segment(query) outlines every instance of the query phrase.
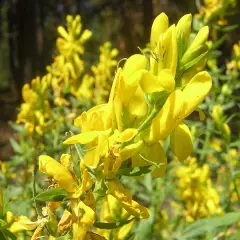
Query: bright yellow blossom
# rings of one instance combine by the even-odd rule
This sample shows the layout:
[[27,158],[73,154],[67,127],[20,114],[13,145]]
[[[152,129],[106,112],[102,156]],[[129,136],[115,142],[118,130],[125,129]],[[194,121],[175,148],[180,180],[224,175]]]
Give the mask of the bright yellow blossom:
[[115,48],[111,49],[111,42],[107,42],[100,46],[100,51],[99,62],[98,64],[91,67],[91,69],[94,75],[94,86],[95,84],[94,91],[94,102],[97,104],[106,103],[108,98],[112,82],[113,74],[113,67],[117,66],[117,62],[114,58],[118,55],[118,50]]
[[179,195],[179,199],[183,201],[184,205],[184,214],[186,221],[191,222],[202,217],[209,217],[218,214],[222,214],[223,212],[220,206],[220,201],[218,192],[213,188],[211,180],[209,174],[209,168],[206,164],[201,167],[199,167],[195,158],[191,158],[186,166],[181,166],[176,169],[176,174],[178,178]]

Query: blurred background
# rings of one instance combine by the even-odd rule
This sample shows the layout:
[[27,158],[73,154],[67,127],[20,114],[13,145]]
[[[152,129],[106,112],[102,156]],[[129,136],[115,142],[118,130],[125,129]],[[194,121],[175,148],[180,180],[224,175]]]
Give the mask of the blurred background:
[[[80,14],[82,18],[83,28],[89,28],[93,33],[93,38],[87,43],[86,50],[86,54],[88,61],[93,61],[99,57],[97,53],[99,45],[108,40],[112,42],[113,46],[120,50],[119,59],[130,56],[130,54],[135,53],[139,51],[137,47],[143,48],[148,41],[152,21],[155,16],[161,12],[166,12],[170,19],[170,22],[175,22],[185,13],[196,14],[199,1],[177,0],[57,0],[0,0],[0,106],[1,110],[0,121],[0,159],[4,160],[8,158],[12,151],[8,141],[13,134],[13,130],[7,125],[9,120],[15,121],[16,115],[16,107],[20,106],[21,100],[21,90],[24,84],[31,81],[31,79],[38,75],[42,76],[45,71],[45,66],[51,63],[54,57],[55,42],[57,35],[56,29],[58,25],[64,25],[67,13],[73,15]],[[240,31],[239,28],[233,31],[222,48],[223,56],[220,56],[223,62],[231,52],[231,48],[234,42],[240,39]],[[237,23],[240,15],[239,12],[231,17],[232,24]]]

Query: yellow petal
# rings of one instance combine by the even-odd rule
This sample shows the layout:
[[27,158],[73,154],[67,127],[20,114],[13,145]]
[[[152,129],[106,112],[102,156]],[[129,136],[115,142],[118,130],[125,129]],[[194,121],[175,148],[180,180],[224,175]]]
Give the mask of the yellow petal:
[[116,198],[122,205],[128,213],[137,217],[142,218],[144,219],[149,217],[149,213],[148,209],[143,206],[140,205],[132,199],[131,193],[130,193],[122,186],[118,180],[107,181],[108,190],[108,194],[110,194]]
[[126,238],[132,229],[136,221],[134,220],[129,223],[120,228],[118,232],[117,233],[117,239],[122,240],[122,239],[126,239]]
[[223,110],[221,105],[219,104],[218,104],[214,106],[212,112],[212,116],[215,122],[220,125],[222,120],[223,120]]
[[147,71],[143,69],[142,69],[135,72],[129,77],[128,78],[124,77],[122,82],[120,82],[120,97],[122,102],[126,105],[128,105],[130,101],[131,101],[133,96],[134,96],[136,91],[139,86],[139,81],[141,80],[142,76],[143,73]]
[[64,38],[67,40],[69,40],[70,37],[66,30],[61,26],[60,25],[57,29],[58,33]]
[[97,166],[98,164],[100,159],[99,156],[99,155],[96,148],[92,150],[86,152],[83,158],[83,161],[86,166],[98,167]]
[[121,86],[123,79],[122,72],[121,68],[119,68],[115,76],[111,90],[108,105],[109,103],[109,107],[112,117],[112,128],[115,129],[119,129],[121,132],[122,130],[123,125],[122,120],[122,113],[123,113],[122,108],[122,106],[123,108],[120,95],[121,97],[120,89],[121,91]]
[[69,230],[72,225],[72,215],[69,211],[65,209],[61,218],[58,224],[58,232],[63,233]]
[[90,30],[87,29],[85,30],[84,31],[82,34],[80,39],[79,40],[80,43],[82,44],[86,42],[90,37],[91,39],[92,33]]
[[148,107],[146,102],[144,93],[140,87],[138,87],[135,93],[135,95],[133,95],[131,101],[129,105],[129,112],[132,118],[140,118],[146,115],[147,113]]
[[[175,76],[176,72],[177,63],[178,55],[177,43],[176,36],[176,29],[175,25],[172,25],[164,34],[163,36],[162,45],[164,49],[162,50],[166,52],[164,52],[162,53],[163,61],[163,69],[165,69],[165,68],[170,70],[173,76]],[[162,69],[160,63],[160,67],[158,71],[160,72]]]
[[153,177],[157,178],[163,176],[165,174],[167,166],[167,159],[164,151],[160,143],[156,143],[151,147],[149,149],[149,158],[154,162],[157,164],[159,164],[159,168],[154,169],[152,173]]
[[164,13],[162,13],[156,17],[152,25],[151,32],[150,42],[151,44],[151,48],[154,50],[159,40],[161,34],[163,34],[168,28],[168,18],[166,14]]
[[160,91],[159,92],[163,90],[163,88],[159,81],[158,82],[158,77],[154,75],[150,72],[147,72],[147,71],[143,73],[140,81],[140,85],[142,89],[145,93],[151,93],[156,92]]
[[[73,225],[73,239],[83,240],[85,237],[88,231],[92,226],[94,222],[95,218],[95,213],[90,207],[86,205],[81,201],[78,203],[77,210],[76,212],[80,215],[77,215],[77,216],[79,220],[75,223]],[[84,211],[81,211],[82,210]],[[85,213],[82,213],[83,212]]]
[[60,187],[65,189],[69,192],[74,192],[76,189],[76,183],[73,178],[70,172],[63,166],[57,161],[50,157],[46,155],[41,155],[39,158],[39,170],[43,173],[47,174],[48,176],[53,177],[55,181],[59,184]]
[[[123,71],[123,75],[126,80],[127,83],[128,81],[133,74],[139,70],[144,69],[145,69],[147,62],[147,58],[143,55],[139,54],[135,54],[128,58],[124,66]],[[133,84],[128,83],[131,85]]]
[[183,124],[179,124],[174,130],[171,135],[170,140],[171,150],[172,148],[173,152],[178,159],[179,161],[183,161],[189,157],[191,155],[193,147],[192,138],[191,133],[187,125]]
[[205,43],[206,43],[207,40],[209,35],[209,27],[207,26],[203,26],[205,27],[202,27],[198,33],[190,46],[187,50],[189,52],[190,52],[195,48],[196,48]]
[[152,122],[150,130],[149,141],[152,142],[150,141],[156,142],[160,140],[164,140],[173,130],[179,123],[181,120],[182,113],[183,109],[183,94],[181,90],[175,90],[175,91],[171,93],[166,102],[156,117]]
[[161,71],[158,75],[158,81],[159,83],[166,91],[171,92],[174,90],[175,86],[175,80],[170,70],[169,69],[165,69]]
[[121,142],[127,142],[131,140],[137,135],[138,131],[136,128],[128,128],[124,130],[119,136],[118,141]]
[[[167,161],[165,153],[160,143],[159,142],[149,145],[145,145],[141,151],[141,156],[139,157],[147,160],[144,162],[148,163],[143,165],[151,165],[150,161],[160,166],[158,167],[156,167],[153,171],[152,173],[153,177],[157,178],[158,177],[163,176],[166,170],[167,165]],[[149,162],[146,161],[150,160],[149,161]],[[136,165],[136,162],[135,163]]]
[[181,58],[185,51],[187,47],[190,33],[191,31],[192,15],[190,14],[186,14],[179,20],[176,27],[176,31],[178,44],[178,48],[180,52],[180,58]]
[[120,153],[122,161],[126,160],[132,157],[138,153],[141,149],[143,145],[143,141],[138,141],[138,142],[131,144],[123,148]]
[[60,158],[60,161],[61,165],[65,167],[66,169],[71,170],[72,166],[72,162],[71,155],[69,154],[62,154]]
[[30,219],[25,216],[20,216],[17,220],[17,221],[13,223],[9,229],[12,233],[16,233],[17,232],[26,230],[30,230],[30,231],[35,229],[40,223],[41,225],[41,220],[35,221],[37,222],[32,222]]
[[185,118],[191,114],[205,98],[209,92],[211,88],[212,84],[212,80],[210,75],[205,71],[202,71],[194,76],[186,86],[183,90],[183,94],[185,101],[184,111],[184,115],[183,118]]
[[63,144],[77,144],[75,143],[83,144],[87,144],[91,142],[98,136],[98,132],[96,131],[90,131],[92,132],[87,132],[78,134],[71,137],[64,141]]

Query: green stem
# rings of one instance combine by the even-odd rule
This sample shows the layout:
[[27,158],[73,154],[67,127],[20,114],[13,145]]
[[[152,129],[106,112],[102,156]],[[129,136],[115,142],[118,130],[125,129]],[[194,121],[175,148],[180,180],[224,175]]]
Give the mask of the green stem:
[[138,129],[138,132],[140,132],[144,130],[148,127],[150,123],[156,116],[159,112],[159,109],[154,106],[150,113],[147,117],[140,125]]
[[33,196],[35,207],[38,217],[44,217],[42,216],[41,207],[38,201],[35,199],[36,195],[36,186],[35,179],[37,171],[37,165],[35,162],[34,166],[34,170],[32,175],[33,179],[32,192],[33,190]]

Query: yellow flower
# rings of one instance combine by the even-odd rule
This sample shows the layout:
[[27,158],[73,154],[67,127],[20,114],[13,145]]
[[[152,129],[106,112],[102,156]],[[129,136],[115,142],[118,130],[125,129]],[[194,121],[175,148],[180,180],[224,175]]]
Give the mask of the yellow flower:
[[[116,198],[111,195],[107,195],[104,199],[103,203],[103,207],[101,208],[100,219],[101,222],[109,222],[109,223],[113,222],[130,220],[132,218],[128,212],[122,207],[121,202],[119,202]],[[99,229],[98,228],[97,233],[106,238],[107,240],[110,239],[110,235],[112,234],[116,240],[123,240],[126,238],[133,227],[135,220],[132,220],[132,221],[125,225],[119,228],[113,229],[115,230]]]
[[98,64],[91,67],[91,69],[94,75],[94,81],[95,85],[94,90],[94,100],[96,104],[106,103],[108,98],[112,82],[113,74],[113,67],[117,66],[117,61],[113,59],[118,55],[118,51],[116,48],[112,49],[111,48],[111,42],[107,42],[100,46],[100,51],[99,62]]
[[224,136],[227,140],[229,140],[231,136],[231,131],[228,125],[225,121],[226,116],[225,118],[223,111],[223,110],[221,105],[218,104],[213,107],[212,115],[214,120],[216,124],[220,131],[221,130],[223,132]]
[[183,124],[179,124],[174,130],[172,134],[171,133],[171,137],[170,141],[171,147],[176,157],[181,161],[185,160],[189,155],[190,157],[193,147],[192,138],[191,133],[187,125]]
[[37,78],[32,80],[31,85],[25,84],[22,90],[22,94],[24,102],[21,105],[20,111],[17,116],[16,124],[24,123],[27,130],[30,134],[36,133],[39,135],[43,135],[44,131],[48,129],[49,125],[46,120],[47,120],[51,117],[51,113],[50,104],[47,98],[49,83],[48,79],[44,76],[41,80],[39,76]]
[[145,219],[149,217],[149,212],[147,208],[139,204],[135,201],[132,198],[131,194],[125,189],[124,188],[117,179],[106,182],[107,183],[108,191],[107,193],[111,195],[117,199],[121,204],[126,211],[130,214],[136,217]]
[[189,160],[187,165],[176,168],[176,174],[178,178],[179,195],[179,199],[183,201],[185,210],[184,213],[185,217],[188,222],[191,222],[202,217],[208,217],[212,216],[216,214],[222,214],[223,212],[220,206],[220,201],[218,192],[213,188],[211,180],[209,176],[209,168],[206,164],[201,167],[199,167],[197,163],[195,157]]
[[60,26],[58,28],[58,33],[62,36],[57,39],[57,47],[60,53],[66,57],[72,56],[75,53],[82,54],[84,53],[84,49],[83,45],[92,35],[91,31],[87,30],[85,30],[81,33],[82,26],[81,19],[80,15],[77,15],[73,20],[73,17],[69,15],[66,17],[68,25],[67,32],[64,27]]
[[41,155],[39,158],[39,169],[41,172],[46,174],[51,177],[58,183],[60,187],[65,189],[69,192],[73,192],[76,191],[77,184],[69,170],[60,163],[52,158],[46,155]]
[[[39,156],[39,170],[44,173],[53,178],[56,182],[59,187],[64,189],[69,192],[68,198],[69,198],[71,209],[72,210],[71,214],[65,211],[59,224],[59,230],[63,231],[63,229],[68,228],[72,225],[73,233],[73,239],[79,240],[83,240],[88,230],[93,224],[95,220],[95,210],[93,210],[92,207],[95,209],[95,201],[91,200],[93,198],[91,189],[94,182],[88,176],[88,172],[86,168],[80,168],[82,176],[81,181],[80,187],[76,177],[72,171],[72,165],[71,156],[67,154],[63,154],[59,162],[46,155]],[[87,195],[83,196],[84,192]]]

